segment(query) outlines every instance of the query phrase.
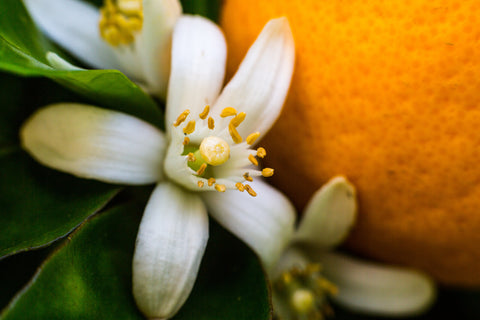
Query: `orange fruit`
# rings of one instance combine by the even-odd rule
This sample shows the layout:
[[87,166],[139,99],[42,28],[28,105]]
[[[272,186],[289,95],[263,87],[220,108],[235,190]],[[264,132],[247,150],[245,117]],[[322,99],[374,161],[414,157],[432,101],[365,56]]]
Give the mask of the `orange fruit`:
[[229,73],[233,72],[264,25],[271,18],[287,15],[295,37],[297,58],[291,90],[281,117],[262,143],[267,147],[267,165],[275,168],[273,183],[289,195],[300,210],[313,192],[335,174],[344,174],[357,186],[359,203],[358,222],[346,244],[350,250],[366,257],[425,270],[445,285],[480,286],[480,0],[355,0],[337,1],[317,0],[291,1],[225,0],[221,20],[229,47]]

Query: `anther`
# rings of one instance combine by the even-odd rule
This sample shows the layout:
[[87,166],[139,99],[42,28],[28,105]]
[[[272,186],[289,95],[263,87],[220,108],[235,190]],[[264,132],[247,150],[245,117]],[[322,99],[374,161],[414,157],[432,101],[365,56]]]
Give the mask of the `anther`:
[[225,185],[221,184],[217,184],[216,183],[215,188],[218,192],[225,192],[226,190],[226,189]]
[[235,109],[232,107],[226,107],[228,108],[224,108],[221,113],[220,116],[223,118],[231,116],[235,116],[237,113],[236,109]]
[[237,182],[235,185],[237,189],[241,192],[243,192],[245,189],[244,185],[240,182]]
[[183,132],[186,134],[190,134],[194,132],[195,130],[195,120],[190,120],[192,121],[189,121],[187,125],[184,127]]
[[206,119],[208,115],[210,110],[210,106],[208,105],[206,105],[204,109],[200,114],[199,116],[202,120]]
[[208,184],[208,186],[212,186],[216,181],[215,178],[211,177],[213,178],[209,178],[207,182]]
[[242,142],[242,138],[236,129],[235,126],[230,123],[228,127],[229,128],[229,132],[231,136],[233,141],[237,144]]
[[203,188],[204,184],[204,182],[202,181],[198,181],[197,183],[198,187]]
[[253,165],[258,166],[258,162],[256,158],[251,154],[248,156],[248,158]]
[[259,147],[257,150],[257,156],[260,158],[264,158],[266,155],[266,151],[263,147]]
[[214,119],[211,117],[209,117],[208,120],[208,128],[211,130],[215,129],[214,128]]
[[195,162],[196,160],[196,158],[194,154],[190,152],[187,156],[188,162]]
[[246,116],[246,114],[245,112],[241,112],[233,118],[230,122],[234,127],[238,127],[244,120]]
[[189,114],[190,112],[191,111],[187,109],[181,113],[173,124],[173,126],[177,127],[182,123],[183,123]]
[[254,181],[253,180],[253,179],[249,174],[248,172],[245,172],[243,176],[244,179],[250,182]]
[[262,171],[262,176],[265,177],[271,177],[274,173],[274,169],[270,168],[264,168]]
[[247,144],[251,145],[252,144],[259,138],[260,134],[260,132],[254,132],[256,133],[251,133],[246,139]]
[[253,197],[257,196],[257,194],[250,185],[246,184],[245,185],[245,190]]
[[203,174],[205,171],[207,167],[207,164],[205,163],[203,163],[200,167],[196,173],[199,176],[203,175]]
[[185,146],[189,144],[190,142],[190,141],[189,137],[185,137],[183,143],[181,143]]

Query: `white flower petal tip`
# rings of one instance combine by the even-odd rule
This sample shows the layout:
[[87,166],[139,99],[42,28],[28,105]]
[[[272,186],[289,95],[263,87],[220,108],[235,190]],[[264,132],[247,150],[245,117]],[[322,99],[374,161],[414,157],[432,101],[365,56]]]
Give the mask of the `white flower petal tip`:
[[138,232],[133,262],[133,292],[138,308],[150,319],[167,319],[172,317],[184,303],[191,292],[208,239],[208,216],[203,202],[197,195],[186,192],[171,183],[163,183],[158,185],[152,194],[144,213]]
[[59,56],[55,53],[51,52],[47,52],[46,57],[47,60],[54,69],[66,71],[72,71],[85,70],[83,69],[75,66],[70,63]]
[[133,184],[146,184],[158,181],[162,178],[163,173],[162,169],[166,143],[163,133],[151,125],[134,117],[115,111],[85,105],[70,103],[65,103],[47,106],[39,110],[30,117],[21,128],[20,135],[22,146],[27,151],[39,162],[49,167],[85,178],[90,178],[112,183]]
[[272,271],[281,254],[291,239],[293,233],[295,220],[295,209],[288,199],[280,192],[264,182],[260,180],[256,180],[251,184],[257,193],[257,197],[252,197],[244,192],[242,193],[235,190],[228,190],[224,193],[212,192],[206,192],[201,194],[206,203],[210,213],[219,223],[229,230],[252,248],[258,255],[268,273]]
[[427,310],[436,299],[436,287],[431,278],[421,272],[409,269],[365,262],[339,254],[325,254],[321,260],[326,277],[339,287],[338,295],[333,297],[336,302],[355,311],[380,316],[410,316],[419,314]]
[[206,105],[213,104],[217,98],[223,83],[226,61],[226,43],[222,32],[219,27],[208,19],[198,16],[183,15],[178,21],[173,32],[171,71],[170,75],[166,115],[167,130],[171,129],[169,125],[173,123],[178,115],[188,108],[192,114],[199,114]]
[[305,210],[304,214],[295,236],[296,241],[322,248],[328,248],[339,244],[345,239],[355,222],[357,209],[356,194],[355,187],[342,176],[336,176],[327,183],[313,195]]
[[230,105],[247,114],[244,125],[239,130],[240,135],[247,135],[251,132],[258,131],[263,135],[268,131],[280,114],[284,102],[289,88],[294,68],[295,52],[293,36],[287,18],[277,18],[269,21],[247,53],[239,68],[234,76],[224,89],[214,106],[214,110],[220,110]]

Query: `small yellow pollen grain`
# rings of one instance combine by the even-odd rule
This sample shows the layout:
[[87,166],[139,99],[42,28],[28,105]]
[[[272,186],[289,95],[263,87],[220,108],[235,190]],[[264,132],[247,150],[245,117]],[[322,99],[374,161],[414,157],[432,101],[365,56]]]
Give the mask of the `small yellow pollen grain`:
[[198,181],[197,183],[198,187],[202,188],[204,186],[204,182],[202,181]]
[[243,139],[242,138],[236,129],[235,126],[231,125],[233,124],[231,122],[228,127],[229,128],[229,132],[231,136],[233,141],[237,144],[242,142]]
[[247,144],[251,145],[252,144],[259,138],[260,134],[260,132],[254,132],[256,133],[251,133],[246,139]]
[[188,145],[190,143],[190,139],[187,137],[185,137],[183,143],[184,146]]
[[208,186],[212,186],[216,181],[215,178],[209,178],[207,182],[208,184]]
[[250,185],[246,184],[245,185],[245,190],[253,197],[257,196],[257,194]]
[[253,179],[249,174],[248,172],[245,172],[243,176],[244,179],[250,182],[254,181],[253,180]]
[[263,147],[259,147],[257,150],[257,156],[260,158],[264,158],[266,155],[266,151]]
[[173,124],[173,126],[177,127],[182,123],[183,123],[189,114],[190,112],[191,111],[187,109],[181,113]]
[[228,108],[224,108],[221,113],[220,116],[223,118],[231,116],[235,116],[237,113],[236,109],[235,109],[232,107],[226,107]]
[[190,134],[194,132],[195,130],[195,120],[190,120],[192,121],[189,121],[187,125],[184,127],[183,132],[186,134]]
[[258,162],[256,158],[251,154],[248,156],[248,158],[253,165],[257,166],[258,164]]
[[322,270],[322,266],[318,263],[308,263],[305,268],[305,272],[308,274],[312,274],[320,272]]
[[188,152],[187,158],[189,162],[195,162],[196,160],[196,158],[194,154],[190,152],[189,154]]
[[293,278],[292,280],[292,275],[290,273],[286,272],[281,275],[281,276],[283,283],[288,285],[288,284],[292,282]]
[[270,168],[264,168],[262,171],[262,176],[266,177],[270,177],[273,176],[274,172],[274,169]]
[[208,105],[206,105],[204,109],[200,114],[199,116],[202,120],[206,119],[208,115],[210,110],[210,106]]
[[226,190],[226,189],[225,185],[221,184],[217,184],[216,183],[215,188],[218,192],[225,192]]
[[208,128],[211,130],[215,129],[214,128],[214,119],[211,117],[209,117],[208,120]]
[[237,182],[235,185],[237,189],[241,192],[243,192],[245,189],[244,185],[240,182]]
[[233,118],[230,122],[233,126],[238,127],[244,120],[246,116],[246,114],[245,112],[241,112]]
[[201,176],[205,171],[207,167],[207,164],[205,163],[203,163],[200,167],[196,173],[197,175]]

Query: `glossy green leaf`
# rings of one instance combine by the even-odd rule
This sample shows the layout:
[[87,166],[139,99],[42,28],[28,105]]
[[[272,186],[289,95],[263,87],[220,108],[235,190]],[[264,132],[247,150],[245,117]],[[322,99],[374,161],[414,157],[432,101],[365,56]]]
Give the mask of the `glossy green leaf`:
[[181,0],[182,5],[184,13],[195,14],[201,15],[206,17],[214,21],[218,21],[221,4],[222,0]]
[[0,223],[2,230],[0,234],[0,257],[37,247],[44,246],[69,233],[83,221],[104,206],[118,191],[118,187],[88,180],[81,179],[46,168],[38,164],[21,150],[9,153],[0,158],[0,206],[1,210]]
[[[30,283],[16,297],[0,316],[1,320],[30,319],[66,320],[73,319],[143,319],[136,308],[131,291],[131,264],[136,234],[142,209],[132,205],[124,205],[95,216],[69,237],[61,248],[52,255],[41,267]],[[244,319],[269,319],[268,293],[263,274],[259,264],[253,253],[238,240],[213,223],[211,230],[211,236],[198,278],[192,294],[175,319],[227,319],[231,320]]]
[[113,70],[86,70],[64,71],[54,69],[48,63],[45,56],[48,51],[53,51],[52,47],[36,28],[27,13],[21,1],[17,0],[1,0],[0,5],[0,69],[24,76],[45,76],[88,98],[94,104],[98,104],[134,115],[161,127],[163,126],[163,115],[154,101],[135,84],[119,71]]

